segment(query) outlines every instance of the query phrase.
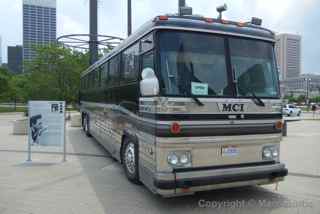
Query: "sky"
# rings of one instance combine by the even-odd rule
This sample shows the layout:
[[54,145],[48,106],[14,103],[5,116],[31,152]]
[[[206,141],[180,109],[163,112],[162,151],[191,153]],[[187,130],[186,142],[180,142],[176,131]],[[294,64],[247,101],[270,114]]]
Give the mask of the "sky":
[[[320,74],[320,67],[318,63],[320,59],[320,44],[319,40],[320,30],[320,0],[219,0],[186,0],[187,4],[192,7],[194,14],[199,14],[208,17],[217,17],[216,7],[224,3],[228,4],[228,10],[224,14],[225,19],[240,21],[249,21],[253,17],[259,17],[263,19],[263,26],[272,30],[278,33],[294,33],[302,36],[302,73],[315,73]],[[57,0],[57,36],[68,34],[81,33],[88,33],[89,29],[88,19],[89,13],[89,0]],[[2,39],[2,61],[6,63],[7,53],[7,46],[22,45],[22,0],[0,0],[0,36]],[[98,24],[99,34],[118,36],[125,38],[127,30],[126,27],[126,12],[127,0],[99,0]],[[133,14],[133,31],[135,30],[145,22],[157,15],[177,12],[178,0],[132,0]]]

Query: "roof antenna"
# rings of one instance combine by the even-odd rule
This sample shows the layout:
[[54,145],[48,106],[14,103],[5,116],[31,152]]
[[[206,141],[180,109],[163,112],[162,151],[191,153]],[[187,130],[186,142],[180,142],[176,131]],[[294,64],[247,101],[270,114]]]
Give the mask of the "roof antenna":
[[222,13],[228,9],[227,6],[227,4],[223,4],[223,5],[217,7],[216,9],[219,14],[218,19],[222,19]]

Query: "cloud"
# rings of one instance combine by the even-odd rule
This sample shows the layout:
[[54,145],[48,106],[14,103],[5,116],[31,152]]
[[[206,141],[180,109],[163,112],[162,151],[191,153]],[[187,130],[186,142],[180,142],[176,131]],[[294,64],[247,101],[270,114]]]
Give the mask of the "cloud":
[[[317,70],[317,62],[320,55],[320,44],[317,37],[320,33],[319,23],[320,19],[320,15],[318,11],[320,4],[319,0],[247,0],[186,0],[187,4],[192,7],[195,14],[200,14],[209,17],[217,17],[216,6],[227,3],[229,9],[224,13],[224,17],[228,19],[242,21],[248,21],[254,16],[259,17],[263,19],[263,26],[271,29],[277,32],[285,32],[298,33],[302,35],[302,42],[303,72],[313,72],[318,71],[320,74],[320,69]],[[57,30],[59,35],[78,33],[88,33],[89,29],[89,0],[57,0]],[[0,19],[0,35],[3,39],[2,48],[2,56],[6,61],[6,46],[20,44],[22,43],[22,0],[0,0],[0,11],[1,17],[7,17]],[[127,0],[99,0],[99,15],[98,28],[100,34],[115,35],[115,36],[126,37],[127,29]],[[147,21],[157,15],[171,13],[176,13],[178,9],[178,0],[132,0],[133,14],[133,30],[135,30]]]
[[78,21],[76,19],[66,15],[60,14],[58,14],[58,27],[57,32],[58,30],[58,35],[75,34],[80,34],[87,33],[88,30],[86,26]]

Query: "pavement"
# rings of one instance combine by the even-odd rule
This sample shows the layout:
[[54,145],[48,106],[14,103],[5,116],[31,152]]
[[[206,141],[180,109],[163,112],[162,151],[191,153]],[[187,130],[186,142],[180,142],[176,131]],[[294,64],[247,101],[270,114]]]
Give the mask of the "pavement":
[[279,183],[278,187],[274,185],[220,190],[198,193],[190,196],[166,199],[153,194],[142,185],[131,184],[126,178],[121,165],[113,160],[109,155],[94,139],[86,137],[80,128],[67,127],[67,162],[62,162],[61,148],[45,148],[37,147],[33,148],[32,163],[27,163],[27,136],[12,136],[12,121],[22,118],[22,114],[0,114],[0,214],[49,214],[53,213],[66,214],[75,213],[79,214],[86,213],[98,214],[107,213],[115,214],[132,213],[142,214],[153,213],[260,213],[320,213],[320,171],[319,167],[320,159],[319,153],[320,149],[320,120],[303,120],[288,123],[288,137],[284,138],[281,147],[281,159],[287,166],[290,173],[284,182]]

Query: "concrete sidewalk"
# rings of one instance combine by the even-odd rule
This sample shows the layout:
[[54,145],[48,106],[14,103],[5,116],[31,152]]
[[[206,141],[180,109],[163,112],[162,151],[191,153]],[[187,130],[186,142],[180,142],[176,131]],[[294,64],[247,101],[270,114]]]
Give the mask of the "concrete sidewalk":
[[[126,178],[120,164],[109,157],[108,153],[91,138],[86,137],[80,129],[68,127],[68,152],[72,154],[67,156],[68,162],[62,163],[62,155],[53,154],[59,150],[49,148],[49,154],[42,153],[43,149],[37,148],[38,153],[33,154],[33,164],[27,164],[25,161],[27,157],[27,136],[12,136],[11,121],[22,117],[18,115],[0,115],[0,214],[57,214],[68,214],[72,213],[81,214],[90,213],[94,214],[107,213],[135,213],[139,214],[156,213],[179,213],[183,214],[192,213],[263,213],[320,213],[320,177],[309,177],[310,173],[318,175],[318,150],[317,144],[319,124],[310,124],[310,122],[293,122],[289,124],[288,137],[284,139],[282,150],[282,158],[288,165],[289,169],[302,174],[288,176],[285,182],[280,183],[278,191],[274,191],[275,185],[214,191],[199,193],[193,196],[168,199],[161,198],[153,194],[143,186],[131,184]],[[200,200],[218,203],[234,201],[244,202],[246,206],[239,209],[234,207],[208,208],[202,208],[199,204]],[[270,207],[261,207],[257,201],[265,201],[275,203]],[[308,207],[294,206],[293,202],[305,202]]]

